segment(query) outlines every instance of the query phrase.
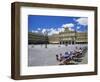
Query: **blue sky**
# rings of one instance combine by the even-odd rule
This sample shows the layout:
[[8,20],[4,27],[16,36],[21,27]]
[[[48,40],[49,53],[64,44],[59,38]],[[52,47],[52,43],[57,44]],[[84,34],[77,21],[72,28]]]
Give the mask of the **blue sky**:
[[29,15],[28,18],[28,31],[31,32],[37,32],[41,33],[39,32],[44,33],[46,31],[48,31],[49,35],[52,35],[54,33],[58,33],[65,30],[63,29],[66,27],[70,28],[69,29],[69,30],[73,30],[73,32],[76,28],[78,32],[86,32],[88,28],[88,18],[86,17],[76,17],[62,16],[49,16],[43,15],[45,16],[41,15]]

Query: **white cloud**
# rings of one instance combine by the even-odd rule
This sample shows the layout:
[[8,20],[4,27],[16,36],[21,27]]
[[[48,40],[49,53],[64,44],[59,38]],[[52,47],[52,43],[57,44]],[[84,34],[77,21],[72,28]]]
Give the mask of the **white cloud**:
[[41,30],[41,28],[36,29],[39,30]]
[[46,31],[46,29],[42,29],[42,33],[45,33]]
[[57,32],[64,32],[65,29],[63,27],[61,28],[56,29],[59,31]]
[[69,28],[70,31],[74,31],[74,29],[70,27]]
[[57,34],[60,32],[55,28],[50,28],[49,31],[48,35]]
[[48,29],[42,29],[42,31],[43,35],[46,31],[48,31],[48,35],[57,34],[59,34],[59,32],[63,32],[64,30],[64,28],[50,28]]
[[68,24],[64,24],[62,25],[63,29],[67,27],[67,29],[68,27],[70,31],[74,31],[75,30],[71,27],[74,27],[74,24],[72,23],[66,23]]
[[32,33],[38,33],[38,31],[36,30],[32,30]]
[[62,25],[63,29],[67,27],[67,29],[68,27],[70,31],[74,31],[75,30],[71,27],[74,27],[74,24],[72,23],[66,23],[68,24],[64,24]]
[[80,18],[76,20],[80,25],[87,25],[88,23],[88,18]]
[[49,30],[51,31],[55,29],[51,28]]
[[78,26],[77,25],[77,29],[80,29],[82,27]]
[[74,24],[72,23],[66,23],[68,24],[64,24],[61,26],[65,28],[66,27],[74,27]]
[[70,28],[74,26],[74,24],[70,23],[68,24],[63,24],[62,27],[56,28],[47,28],[49,29],[43,28],[44,29],[38,28],[38,29],[34,31],[33,29],[32,32],[39,33],[39,30],[41,30],[41,33],[44,33],[42,34],[46,33],[47,30],[48,34],[48,35],[57,34],[59,34],[59,32],[64,32],[66,26],[67,28],[68,26],[69,30],[74,31],[74,29]]
[[82,33],[84,31],[77,30],[79,31],[76,31],[80,33],[81,32]]

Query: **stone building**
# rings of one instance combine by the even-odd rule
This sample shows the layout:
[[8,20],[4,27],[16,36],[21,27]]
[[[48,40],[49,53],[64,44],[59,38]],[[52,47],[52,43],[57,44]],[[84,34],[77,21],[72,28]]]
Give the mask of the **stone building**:
[[70,30],[69,29],[67,26],[63,32],[59,32],[59,34],[54,34],[51,36],[49,36],[49,43],[53,43],[66,44],[83,44],[88,43],[88,38],[87,40],[88,35],[87,37],[87,32],[78,32]]
[[59,44],[59,34],[54,34],[50,36],[49,37],[49,43],[55,44]]

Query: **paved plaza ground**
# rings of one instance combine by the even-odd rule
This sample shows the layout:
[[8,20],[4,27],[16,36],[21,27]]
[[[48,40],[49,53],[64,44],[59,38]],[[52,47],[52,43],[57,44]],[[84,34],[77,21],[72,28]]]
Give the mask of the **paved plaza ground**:
[[[59,62],[56,60],[56,55],[62,53],[63,54],[67,51],[71,51],[75,50],[76,45],[78,47],[87,47],[87,44],[83,44],[69,45],[68,46],[62,45],[59,46],[59,44],[50,44],[46,46],[48,47],[46,48],[45,49],[45,45],[29,45],[28,48],[28,66],[47,66],[54,65],[58,65]],[[79,64],[86,64],[87,62],[87,53],[85,53],[85,57],[84,55],[82,62],[77,63]]]

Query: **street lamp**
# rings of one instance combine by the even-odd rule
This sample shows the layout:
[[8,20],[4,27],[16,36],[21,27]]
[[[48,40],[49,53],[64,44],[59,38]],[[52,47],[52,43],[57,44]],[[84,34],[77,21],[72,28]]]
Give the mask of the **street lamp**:
[[75,43],[76,45],[77,33],[77,26],[75,29]]
[[44,33],[45,39],[45,48],[47,48],[48,38],[48,32],[47,29]]

